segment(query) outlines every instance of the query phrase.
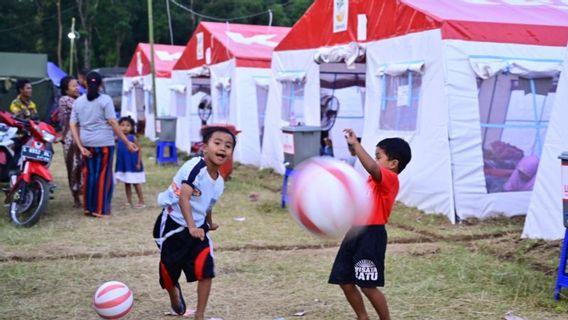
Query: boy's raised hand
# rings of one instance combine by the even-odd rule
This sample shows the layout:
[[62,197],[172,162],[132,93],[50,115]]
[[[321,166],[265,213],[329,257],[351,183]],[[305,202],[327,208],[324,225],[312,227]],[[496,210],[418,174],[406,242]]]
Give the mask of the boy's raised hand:
[[353,145],[357,143],[358,143],[357,137],[355,133],[351,128],[348,128],[343,130],[345,135],[346,140],[349,145]]

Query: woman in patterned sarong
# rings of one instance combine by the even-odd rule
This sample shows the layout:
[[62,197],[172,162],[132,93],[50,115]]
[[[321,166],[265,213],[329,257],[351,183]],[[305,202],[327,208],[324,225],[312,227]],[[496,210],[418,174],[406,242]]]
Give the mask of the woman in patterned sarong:
[[69,125],[69,122],[73,104],[76,98],[80,96],[78,81],[74,78],[70,76],[66,76],[60,80],[61,97],[59,100],[59,110],[58,110],[63,139],[63,150],[68,179],[69,186],[74,202],[74,208],[81,208],[81,203],[80,199],[81,193],[81,153],[77,145],[73,140]]
[[96,72],[89,72],[87,76],[87,93],[74,101],[70,119],[70,129],[74,139],[82,155],[83,195],[83,206],[85,215],[100,217],[111,215],[111,201],[114,181],[112,166],[115,143],[115,135],[124,142],[130,152],[138,150],[137,146],[124,135],[117,122],[114,106],[112,100],[108,95],[99,93],[102,83],[101,75]]

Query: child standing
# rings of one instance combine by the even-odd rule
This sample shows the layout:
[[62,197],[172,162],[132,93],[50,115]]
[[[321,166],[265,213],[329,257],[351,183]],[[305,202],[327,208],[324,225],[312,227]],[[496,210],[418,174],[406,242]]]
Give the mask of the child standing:
[[[119,125],[121,130],[130,142],[135,143],[138,148],[138,152],[129,152],[127,147],[122,140],[118,140],[117,151],[117,158],[115,172],[115,176],[117,181],[125,183],[125,189],[128,205],[136,209],[140,209],[145,207],[144,197],[142,191],[142,185],[146,180],[145,174],[141,158],[141,150],[135,134],[135,124],[133,119],[130,116],[119,118]],[[133,206],[132,195],[132,184],[138,197],[138,203]]]
[[198,281],[197,290],[197,305],[194,320],[203,320],[213,278],[215,275],[212,243],[208,235],[209,231],[218,229],[218,225],[212,222],[212,208],[223,192],[224,182],[219,172],[219,168],[231,158],[236,142],[236,138],[228,129],[221,127],[210,127],[203,134],[203,157],[195,157],[185,163],[178,171],[168,189],[158,195],[158,204],[164,208],[156,221],[153,232],[154,238],[161,252],[159,268],[159,278],[161,287],[168,292],[173,312],[178,315],[185,315],[186,307],[178,280],[183,270],[188,282]]
[[371,303],[381,320],[386,320],[390,319],[389,311],[386,299],[382,292],[376,287],[384,287],[384,262],[387,243],[387,233],[385,227],[388,221],[399,187],[398,175],[411,160],[411,151],[407,142],[399,138],[384,139],[377,144],[374,159],[363,149],[352,129],[344,130],[347,142],[352,148],[365,169],[369,174],[368,183],[373,201],[373,211],[368,221],[363,222],[351,229],[342,241],[330,274],[329,283],[340,285],[349,303],[356,314],[358,320],[365,320],[369,319],[359,288]]

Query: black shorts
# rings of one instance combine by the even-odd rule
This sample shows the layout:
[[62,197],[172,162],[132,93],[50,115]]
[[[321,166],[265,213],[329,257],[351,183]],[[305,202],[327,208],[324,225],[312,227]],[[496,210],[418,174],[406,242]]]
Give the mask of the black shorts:
[[208,236],[209,227],[206,223],[199,227],[205,229],[206,235],[203,241],[193,237],[189,233],[187,227],[183,227],[176,223],[168,214],[162,226],[162,213],[157,218],[153,231],[154,239],[158,239],[169,233],[171,234],[161,243],[161,252],[159,270],[161,288],[170,288],[177,283],[182,271],[184,272],[187,282],[192,282],[203,279],[215,277],[214,268],[213,246]]
[[348,233],[342,243],[336,256],[328,282],[332,284],[355,284],[360,287],[384,287],[384,265],[387,242],[387,233],[384,225],[371,225],[366,227],[356,228],[352,228]]

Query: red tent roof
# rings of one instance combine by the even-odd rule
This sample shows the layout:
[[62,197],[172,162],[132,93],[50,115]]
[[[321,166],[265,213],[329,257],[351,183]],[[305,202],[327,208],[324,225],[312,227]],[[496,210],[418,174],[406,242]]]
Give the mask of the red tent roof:
[[324,0],[316,0],[275,49],[279,51],[305,49],[337,45],[357,41],[357,16],[361,14],[367,15],[367,41],[379,40],[432,29],[441,29],[442,39],[454,39],[475,41],[528,44],[555,46],[564,46],[568,40],[568,4],[563,0],[536,1],[532,0],[345,0],[344,3],[349,3],[347,27],[346,31],[333,33],[333,21],[334,1]]
[[[171,71],[174,65],[180,57],[185,47],[183,46],[179,46],[156,44],[154,46],[154,58],[156,77],[171,77]],[[140,76],[150,74],[150,45],[146,43],[139,43],[128,67],[125,73],[125,76]]]
[[[290,29],[286,27],[272,27],[256,25],[233,24],[206,22],[201,22],[195,31],[186,46],[182,56],[174,67],[177,70],[186,70],[205,65],[206,63],[206,53],[209,47],[211,52],[210,64],[216,64],[236,57],[236,66],[247,67],[251,67],[270,68],[272,53],[273,49],[284,37]],[[198,41],[200,45],[198,48]]]

